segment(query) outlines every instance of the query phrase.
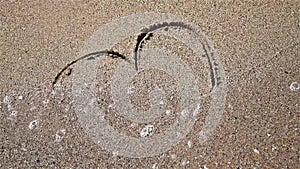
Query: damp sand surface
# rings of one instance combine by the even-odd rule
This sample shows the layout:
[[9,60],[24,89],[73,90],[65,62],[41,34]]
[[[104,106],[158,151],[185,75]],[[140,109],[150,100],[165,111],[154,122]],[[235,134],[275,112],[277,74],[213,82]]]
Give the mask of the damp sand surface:
[[[0,6],[2,12],[0,60],[0,109],[1,127],[0,168],[32,168],[36,167],[51,168],[55,167],[94,168],[244,168],[297,168],[299,150],[298,146],[299,130],[299,80],[299,27],[298,14],[300,3],[296,1],[282,2],[236,2],[223,0],[219,2],[175,3],[168,0],[162,3],[154,2],[89,2],[78,1],[40,2],[3,2]],[[83,128],[73,107],[72,88],[72,77],[77,69],[64,72],[54,91],[52,87],[52,83],[57,73],[69,63],[77,59],[82,48],[87,40],[103,25],[121,17],[136,13],[142,13],[147,11],[170,13],[181,16],[189,22],[199,26],[212,42],[224,67],[227,85],[227,95],[223,118],[211,137],[203,144],[199,143],[199,133],[204,124],[210,104],[210,97],[202,99],[202,112],[189,133],[176,145],[166,152],[147,158],[130,158],[121,156],[116,152],[107,151],[99,146]],[[147,110],[151,102],[149,95],[156,84],[161,84],[161,88],[170,93],[167,98],[166,112],[162,112],[162,118],[152,124],[136,124],[114,115],[114,105],[109,102],[98,100],[99,104],[107,105],[106,110],[109,115],[98,120],[106,120],[119,131],[134,137],[151,137],[165,130],[174,123],[181,110],[176,105],[179,100],[176,90],[175,79],[164,72],[152,70],[140,74],[131,82],[137,85],[129,100],[140,110]],[[198,67],[196,60],[188,60],[192,55],[184,55],[179,52],[190,53],[188,48],[171,38],[153,36],[151,43],[146,43],[143,47],[164,46],[172,52],[180,54],[182,60],[188,64],[202,83],[207,85],[199,89],[209,93],[209,87],[208,75],[204,73],[205,67]],[[98,79],[106,80],[109,85],[110,70],[121,61],[106,56],[104,64],[99,66],[99,70],[106,70],[107,74],[99,74]],[[134,48],[137,36],[126,41],[113,49],[123,50],[127,57]],[[105,99],[109,99],[105,86],[96,93]],[[148,86],[144,86],[141,79],[146,79]]]

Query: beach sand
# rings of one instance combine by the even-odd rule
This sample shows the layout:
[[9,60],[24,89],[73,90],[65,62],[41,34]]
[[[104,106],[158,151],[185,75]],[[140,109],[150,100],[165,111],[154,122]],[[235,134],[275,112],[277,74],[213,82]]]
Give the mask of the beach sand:
[[[55,2],[45,1],[32,2],[4,1],[0,3],[1,14],[0,99],[0,132],[0,168],[161,168],[297,168],[299,161],[300,68],[299,46],[300,34],[300,3],[296,1],[245,1],[239,2],[228,0],[209,2],[140,1],[136,2],[126,1],[83,1],[79,0],[69,1],[60,0]],[[69,63],[78,58],[81,50],[89,38],[103,25],[121,17],[146,12],[169,13],[183,17],[188,22],[198,26],[214,45],[225,72],[227,87],[227,95],[223,115],[219,124],[205,143],[199,142],[199,133],[204,125],[210,104],[209,89],[203,88],[202,111],[190,132],[168,151],[146,158],[131,158],[118,155],[118,152],[111,152],[96,144],[79,121],[79,116],[75,113],[71,92],[72,80],[65,71],[56,90],[52,91],[51,85],[57,73]],[[178,93],[174,93],[176,80],[163,71],[150,70],[139,73],[132,82],[139,89],[130,98],[131,102],[142,111],[148,110],[152,98],[147,95],[157,86],[163,88],[168,96],[168,107],[176,112],[180,110]],[[105,57],[105,64],[99,66],[100,72],[96,79],[105,87],[97,92],[98,102],[104,109],[108,123],[119,131],[131,136],[139,138],[141,129],[146,125],[133,123],[129,120],[116,115],[116,110],[108,92],[114,68],[123,60]],[[163,37],[154,37],[152,43],[145,44],[145,48],[153,46],[165,47],[175,52],[183,52],[181,59],[191,67],[201,83],[208,85],[203,66],[191,59],[188,49],[179,50],[174,39],[166,39],[169,43],[161,44]],[[176,114],[166,115],[156,121],[157,133],[164,131],[176,121]],[[136,36],[129,39],[113,48],[128,55],[132,52],[128,46],[134,47]]]

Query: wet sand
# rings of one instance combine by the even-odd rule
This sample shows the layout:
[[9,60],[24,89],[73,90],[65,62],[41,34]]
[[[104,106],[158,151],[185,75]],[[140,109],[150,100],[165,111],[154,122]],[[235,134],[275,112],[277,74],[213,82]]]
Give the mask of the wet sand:
[[[249,2],[222,1],[214,2],[179,2],[167,1],[163,3],[157,2],[92,2],[79,1],[31,2],[11,2],[5,1],[0,4],[1,14],[0,104],[1,132],[0,168],[115,168],[296,168],[299,164],[299,119],[300,107],[299,102],[300,90],[290,85],[294,82],[300,83],[299,37],[300,33],[299,11],[300,3],[296,1],[280,2],[263,2],[259,1]],[[55,98],[51,86],[56,74],[69,63],[78,58],[84,43],[103,25],[121,17],[136,13],[150,12],[169,13],[181,16],[201,29],[213,43],[225,71],[227,86],[227,95],[223,117],[217,128],[205,143],[200,144],[197,135],[203,126],[209,105],[209,97],[202,100],[204,109],[189,134],[167,152],[152,157],[142,158],[131,158],[119,156],[113,152],[106,151],[92,140],[81,125],[72,105],[71,78],[65,72],[55,92]],[[147,79],[148,84],[162,84],[161,88],[173,87],[175,81],[167,73],[150,71],[139,74],[133,83],[142,87],[129,99],[142,110],[146,110],[150,102],[147,91],[155,87],[139,85],[139,80]],[[109,114],[106,120],[119,131],[138,138],[143,125],[135,124],[114,115],[115,108],[108,108]],[[107,57],[101,69],[107,73],[99,76],[99,81],[104,82],[111,77],[110,70],[121,61]],[[175,115],[164,117],[156,121],[160,133],[175,121]],[[103,96],[104,100],[98,100],[100,105],[109,106],[111,101],[107,93],[98,91],[98,97]],[[173,99],[168,106],[177,111],[176,102],[179,98],[176,92]],[[155,40],[144,47],[162,46],[160,39]],[[114,49],[129,53],[121,44]],[[187,63],[192,67],[197,67],[193,60]],[[170,49],[178,52],[183,51],[171,46]],[[129,40],[123,43],[131,45],[135,43]],[[188,61],[189,56],[183,56],[183,60]],[[202,68],[197,72],[201,78]],[[170,39],[170,45],[175,40]]]

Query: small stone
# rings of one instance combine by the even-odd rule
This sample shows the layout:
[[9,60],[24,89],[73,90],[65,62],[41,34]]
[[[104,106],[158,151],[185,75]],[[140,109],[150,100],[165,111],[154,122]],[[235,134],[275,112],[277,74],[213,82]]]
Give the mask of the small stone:
[[12,103],[11,102],[11,101],[9,97],[10,96],[5,96],[3,100],[3,103],[8,104]]
[[49,103],[49,100],[47,99],[43,101],[43,105],[44,103],[45,105]]
[[170,110],[166,110],[166,115],[168,115],[168,116],[172,114],[172,111]]
[[176,160],[177,159],[177,155],[176,154],[172,154],[171,157],[172,160]]
[[294,92],[299,91],[300,89],[300,84],[296,82],[292,82],[290,86],[290,90]]
[[31,121],[28,127],[30,128],[28,129],[33,129],[38,127],[38,121],[36,120],[32,120],[34,121]]
[[54,91],[53,89],[51,92],[51,95],[55,95],[56,93],[55,89]]
[[164,101],[162,100],[160,100],[159,104],[162,105],[164,104]]
[[18,111],[15,111],[15,110],[11,112],[10,117],[16,117],[18,113]]
[[112,152],[112,157],[115,158],[119,156],[119,151],[116,151]]
[[191,162],[189,161],[185,159],[184,159],[181,164],[183,166],[185,166],[189,164]]
[[260,154],[259,150],[255,149],[253,149],[254,153],[259,154]]
[[181,112],[181,117],[186,118],[188,117],[189,113],[187,109],[183,109]]
[[66,130],[64,129],[60,130],[58,130],[55,135],[55,142],[61,142],[65,135],[66,134]]
[[152,125],[146,125],[142,130],[140,133],[140,136],[143,137],[148,137],[152,135],[153,135],[154,131],[154,126]]
[[192,148],[192,142],[189,140],[187,144],[189,148]]
[[153,163],[152,169],[158,169],[158,164],[156,162],[154,165]]

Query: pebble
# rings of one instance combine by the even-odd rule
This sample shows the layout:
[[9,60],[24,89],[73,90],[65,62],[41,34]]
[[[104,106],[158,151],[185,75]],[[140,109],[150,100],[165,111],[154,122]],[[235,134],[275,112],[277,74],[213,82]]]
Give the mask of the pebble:
[[65,135],[66,134],[66,130],[64,129],[60,130],[58,130],[55,135],[55,142],[61,142]]
[[30,128],[28,129],[32,129],[31,130],[37,127],[38,127],[38,121],[36,120],[32,120],[34,121],[31,121],[28,127]]
[[255,149],[253,149],[254,153],[259,154],[260,154],[259,150]]
[[152,125],[146,125],[142,130],[140,133],[140,136],[143,137],[148,137],[152,135],[153,135],[154,131],[154,126]]
[[3,100],[3,103],[8,104],[12,103],[11,102],[11,101],[9,97],[10,96],[5,96]]
[[203,169],[207,169],[209,168],[205,165],[204,164]]
[[176,154],[172,154],[171,157],[172,160],[176,160],[177,159],[177,155]]
[[191,162],[189,161],[184,159],[181,164],[183,166],[185,166],[189,164]]
[[15,111],[15,110],[11,112],[10,117],[16,117],[18,113],[18,111]]
[[156,162],[154,165],[153,163],[152,169],[158,169],[158,164]]
[[290,90],[294,92],[299,91],[300,89],[300,84],[296,82],[292,82],[290,86]]
[[187,144],[189,148],[192,148],[192,142],[189,140]]
[[171,115],[172,111],[171,113],[171,110],[166,110],[166,115],[169,115],[167,116]]

